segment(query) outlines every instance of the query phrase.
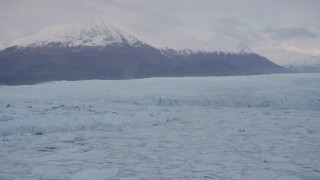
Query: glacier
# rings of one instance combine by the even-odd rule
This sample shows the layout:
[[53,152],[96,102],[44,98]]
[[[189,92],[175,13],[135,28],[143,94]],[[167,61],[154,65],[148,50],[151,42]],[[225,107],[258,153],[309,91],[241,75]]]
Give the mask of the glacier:
[[0,86],[0,179],[156,179],[316,179],[320,179],[320,110],[320,73],[308,74],[289,74],[219,77],[150,78],[133,80],[97,80],[49,82],[35,85],[7,86]]

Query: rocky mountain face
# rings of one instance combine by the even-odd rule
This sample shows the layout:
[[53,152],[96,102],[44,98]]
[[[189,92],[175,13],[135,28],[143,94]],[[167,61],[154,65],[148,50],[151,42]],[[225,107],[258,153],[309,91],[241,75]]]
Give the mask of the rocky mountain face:
[[206,76],[246,75],[276,73],[288,72],[288,70],[253,52],[244,45],[239,45],[239,52],[211,52],[184,50],[180,51],[169,49],[157,49],[118,29],[101,21],[88,21],[50,27],[28,36],[22,37],[7,43],[6,48],[0,51],[0,84],[13,85],[32,84],[51,81],[64,80],[112,79],[126,79],[156,77]]

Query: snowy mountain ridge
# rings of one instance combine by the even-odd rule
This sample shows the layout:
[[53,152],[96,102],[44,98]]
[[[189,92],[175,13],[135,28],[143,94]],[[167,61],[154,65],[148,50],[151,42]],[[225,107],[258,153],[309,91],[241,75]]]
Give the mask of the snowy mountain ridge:
[[211,52],[214,52],[218,54],[236,54],[234,55],[243,54],[254,54],[254,50],[253,52],[246,44],[240,43],[233,49],[231,48],[229,50],[227,50],[221,51],[223,50],[217,51],[219,50],[213,51],[199,50],[186,48],[182,49],[174,49],[166,47],[166,48],[161,49],[161,53],[168,56],[173,55],[171,54],[178,55],[184,55],[186,56],[194,54],[207,54]]
[[21,48],[30,47],[49,46],[57,44],[61,46],[73,47],[78,46],[98,46],[117,45],[121,45],[140,46],[145,43],[143,43],[133,36],[128,34],[121,30],[103,21],[99,20],[84,20],[76,22],[58,25],[48,27],[44,28],[37,32],[30,34],[26,36],[15,39],[6,43],[2,48],[6,48],[14,46],[17,46]]
[[[0,50],[15,46],[19,48],[51,46],[74,47],[78,46],[101,47],[111,45],[116,45],[120,46],[127,45],[137,47],[147,44],[142,41],[138,40],[135,36],[128,33],[102,20],[85,19],[87,20],[81,20],[74,22],[56,25],[44,28],[36,32],[7,41],[0,44]],[[219,48],[214,51],[210,51],[202,49],[183,48],[183,49],[160,48],[165,55],[169,53],[165,51],[175,51],[175,54],[186,55],[201,53],[212,52],[232,54],[249,54],[254,53],[246,44],[239,42],[228,42],[223,43],[219,41],[219,43],[223,48]],[[226,43],[230,45],[225,45]]]

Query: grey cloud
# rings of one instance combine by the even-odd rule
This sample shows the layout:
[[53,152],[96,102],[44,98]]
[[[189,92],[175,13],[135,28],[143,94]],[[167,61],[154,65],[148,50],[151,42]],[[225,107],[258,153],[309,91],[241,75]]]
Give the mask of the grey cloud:
[[246,23],[238,19],[224,18],[221,19],[216,19],[215,21],[211,21],[209,30],[210,30],[216,34],[221,35],[232,38],[245,43],[251,46],[254,46],[258,43],[256,42],[262,39],[258,32],[257,34],[256,27],[250,23]]
[[276,28],[268,27],[263,30],[263,32],[269,35],[272,39],[277,40],[299,39],[302,39],[300,38],[306,39],[310,39],[317,38],[318,36],[310,30],[306,28]]
[[113,6],[117,8],[126,10],[127,11],[144,11],[145,9],[143,7],[134,5],[129,5],[126,3],[120,2],[122,1],[110,0],[98,0],[97,2],[102,4],[105,5],[109,6]]

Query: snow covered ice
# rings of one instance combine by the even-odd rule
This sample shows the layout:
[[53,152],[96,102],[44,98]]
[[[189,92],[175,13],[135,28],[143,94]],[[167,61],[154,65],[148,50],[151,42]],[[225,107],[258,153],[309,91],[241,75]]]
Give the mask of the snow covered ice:
[[275,75],[224,77],[153,78],[136,80],[106,81],[99,80],[68,82],[52,82],[29,86],[0,86],[0,180],[23,179],[116,179],[234,179],[244,179],[248,180],[264,179],[289,180],[302,179],[315,180],[320,178],[320,74],[283,74]]

